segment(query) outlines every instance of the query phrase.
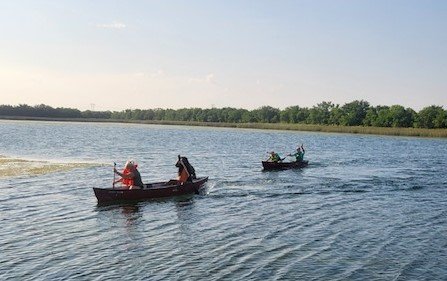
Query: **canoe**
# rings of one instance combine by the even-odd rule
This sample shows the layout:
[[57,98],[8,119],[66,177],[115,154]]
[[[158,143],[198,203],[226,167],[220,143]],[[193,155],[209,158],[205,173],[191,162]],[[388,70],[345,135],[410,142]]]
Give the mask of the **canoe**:
[[93,188],[96,198],[97,196],[98,203],[102,203],[122,201],[135,201],[149,199],[169,197],[198,193],[204,188],[204,184],[208,181],[208,177],[201,177],[185,183],[181,184],[176,180],[171,180],[167,182],[161,182],[145,184],[143,189],[130,189],[132,190],[121,188]]
[[264,170],[278,170],[293,169],[306,167],[308,165],[308,161],[304,161],[286,162],[278,162],[262,161],[262,163]]

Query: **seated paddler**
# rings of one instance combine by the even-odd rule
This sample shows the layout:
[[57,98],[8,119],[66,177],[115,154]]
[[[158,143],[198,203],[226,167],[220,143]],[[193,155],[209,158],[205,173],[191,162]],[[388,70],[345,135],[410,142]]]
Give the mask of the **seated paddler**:
[[297,147],[296,152],[292,154],[287,155],[290,156],[292,156],[296,158],[296,162],[302,162],[304,159],[305,149],[304,151],[303,143],[302,145]]
[[130,161],[127,161],[124,168],[122,172],[118,172],[115,167],[114,169],[114,173],[120,176],[121,178],[115,181],[114,184],[120,182],[121,182],[123,186],[128,188],[129,189],[138,189],[143,188],[143,184],[140,173],[137,169],[138,164],[133,163],[135,162],[128,160]]
[[274,152],[275,151],[271,151],[270,154],[269,159],[268,157],[267,161],[272,162],[278,162],[282,161],[282,160],[279,154]]
[[175,166],[178,167],[178,181],[182,184],[186,182],[192,182],[192,180],[196,178],[195,171],[195,170],[189,162],[187,158],[186,157],[182,157],[178,154],[178,160]]

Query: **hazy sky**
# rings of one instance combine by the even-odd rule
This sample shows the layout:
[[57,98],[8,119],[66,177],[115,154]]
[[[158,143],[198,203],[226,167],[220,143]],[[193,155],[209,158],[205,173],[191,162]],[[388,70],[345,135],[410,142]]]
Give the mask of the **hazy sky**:
[[322,101],[330,101],[340,104],[362,99],[374,105],[389,105],[398,104],[418,110],[432,104],[447,107],[447,1],[413,0],[353,0],[263,1],[259,0],[185,1],[160,0],[156,1],[8,1],[0,1],[0,104],[45,104],[56,107],[103,110],[120,110],[128,108],[234,107],[252,109],[265,105],[281,108],[296,105],[311,107]]

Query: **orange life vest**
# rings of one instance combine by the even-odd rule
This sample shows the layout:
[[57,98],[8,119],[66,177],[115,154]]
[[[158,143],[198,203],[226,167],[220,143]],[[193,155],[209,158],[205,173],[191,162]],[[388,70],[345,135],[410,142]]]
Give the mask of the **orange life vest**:
[[[122,179],[122,183],[127,186],[133,186],[134,184],[134,179],[132,178],[127,178],[123,177]],[[126,176],[130,174],[131,172],[131,170],[126,168],[127,169],[124,169],[122,173],[124,177],[125,176]]]
[[179,177],[179,181],[182,183],[186,182],[188,180],[189,176],[189,174],[186,168],[184,166],[184,168],[181,172],[180,176]]

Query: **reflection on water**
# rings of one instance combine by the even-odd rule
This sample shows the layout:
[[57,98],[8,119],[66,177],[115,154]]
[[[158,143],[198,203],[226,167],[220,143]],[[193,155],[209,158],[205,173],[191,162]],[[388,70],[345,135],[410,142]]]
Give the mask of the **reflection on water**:
[[122,206],[121,207],[121,212],[124,216],[126,220],[128,226],[138,222],[138,218],[142,216],[139,214],[140,210],[138,206],[139,205],[124,205]]
[[192,196],[188,196],[188,197],[183,196],[183,197],[176,198],[175,203],[176,201],[176,206],[179,210],[180,209],[187,206],[192,205],[194,202],[194,198]]
[[[186,195],[182,196],[167,198],[159,198],[148,200],[142,201],[128,202],[124,202],[98,203],[96,209],[97,212],[101,213],[101,216],[107,217],[109,219],[114,221],[118,221],[124,219],[126,223],[126,226],[131,226],[139,224],[141,219],[143,218],[143,213],[142,209],[147,207],[151,205],[166,204],[174,204],[176,213],[179,220],[182,220],[187,212],[191,207],[194,203],[194,199],[193,195]],[[152,213],[148,212],[149,216]]]

